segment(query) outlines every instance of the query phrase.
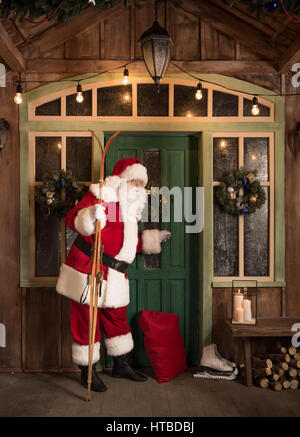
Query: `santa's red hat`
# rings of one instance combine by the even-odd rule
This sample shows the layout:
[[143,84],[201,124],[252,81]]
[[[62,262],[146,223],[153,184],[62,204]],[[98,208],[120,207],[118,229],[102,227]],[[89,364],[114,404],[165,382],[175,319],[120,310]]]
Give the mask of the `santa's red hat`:
[[125,158],[119,160],[114,167],[113,172],[113,176],[119,176],[128,180],[136,179],[140,179],[144,181],[144,186],[146,186],[148,181],[147,169],[143,165],[139,159],[135,158]]

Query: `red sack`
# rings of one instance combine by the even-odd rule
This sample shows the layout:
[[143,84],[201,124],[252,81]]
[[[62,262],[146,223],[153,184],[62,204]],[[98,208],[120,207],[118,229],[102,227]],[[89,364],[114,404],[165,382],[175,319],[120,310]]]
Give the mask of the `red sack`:
[[144,342],[146,351],[153,368],[156,377],[159,383],[166,382],[174,378],[180,373],[187,369],[186,356],[183,341],[179,327],[179,318],[177,314],[147,310],[143,310],[139,318],[139,324],[144,334]]

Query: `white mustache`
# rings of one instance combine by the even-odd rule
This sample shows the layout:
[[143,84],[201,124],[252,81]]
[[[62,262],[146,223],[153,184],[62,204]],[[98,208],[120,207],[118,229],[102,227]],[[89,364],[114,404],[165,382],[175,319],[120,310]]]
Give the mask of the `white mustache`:
[[144,191],[144,189],[142,188],[137,187],[133,187],[128,190],[128,196],[127,196],[129,200],[133,200],[138,198],[143,197]]
[[130,220],[134,221],[141,218],[141,214],[145,206],[147,199],[147,190],[142,187],[128,187],[127,184],[122,187],[121,192],[120,201],[122,205],[122,212],[124,216],[125,221]]

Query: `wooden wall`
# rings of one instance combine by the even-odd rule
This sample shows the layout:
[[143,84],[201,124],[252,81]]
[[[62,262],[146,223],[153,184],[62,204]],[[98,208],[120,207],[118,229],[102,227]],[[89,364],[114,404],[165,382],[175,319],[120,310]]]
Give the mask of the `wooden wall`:
[[[18,107],[12,102],[16,87],[10,74],[7,88],[0,88],[0,117],[4,117],[9,121],[11,128],[7,147],[0,154],[0,197],[1,201],[0,220],[1,231],[0,248],[0,322],[7,326],[7,348],[0,348],[0,371],[6,371],[10,369],[30,371],[74,369],[71,359],[71,339],[69,327],[69,301],[57,295],[54,289],[42,288],[19,289],[19,148],[23,146],[18,143]],[[138,56],[140,51],[137,39],[146,28],[151,25],[153,18],[151,1],[145,0],[130,9],[127,14],[107,20],[55,48],[38,54],[42,59],[126,59]],[[300,196],[300,187],[298,179],[300,160],[299,156],[300,144],[299,139],[295,134],[295,122],[300,120],[300,99],[287,98],[286,113],[287,134],[286,149],[286,247],[287,315],[293,316],[300,315],[300,248],[300,209],[298,203]],[[233,40],[190,15],[169,6],[166,19],[167,25],[175,44],[174,60],[252,60],[261,59]],[[220,330],[219,320],[225,317],[229,310],[230,293],[229,289],[213,289],[213,340],[219,344],[222,353],[222,334]],[[246,72],[235,77],[263,86],[274,91],[296,92],[291,85],[289,76],[250,74]],[[280,289],[262,289],[261,294],[261,311],[264,315],[277,316],[281,315]],[[23,78],[31,79],[52,80],[68,76],[50,73],[45,74],[37,73],[23,74]],[[22,50],[27,59],[36,56],[37,52],[29,47]],[[27,89],[35,87],[40,84],[30,84]]]
[[21,339],[22,335],[21,324],[21,292],[18,286],[19,280],[19,152],[18,129],[18,106],[12,103],[15,92],[15,85],[12,74],[8,74],[6,80],[7,84],[6,88],[0,88],[0,118],[4,118],[11,124],[6,147],[0,153],[0,228],[1,232],[0,243],[0,322],[6,326],[7,336],[6,340],[7,348],[0,348],[0,368],[8,368],[21,369]]

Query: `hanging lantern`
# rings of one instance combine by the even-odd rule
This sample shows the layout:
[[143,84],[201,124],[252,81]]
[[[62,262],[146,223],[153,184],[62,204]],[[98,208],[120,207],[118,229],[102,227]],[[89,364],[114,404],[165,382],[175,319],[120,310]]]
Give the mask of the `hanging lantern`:
[[166,29],[162,28],[157,21],[157,0],[155,3],[155,20],[151,28],[150,28],[143,33],[139,41],[141,45],[142,53],[147,70],[159,89],[160,82],[167,70],[171,57],[173,42]]

